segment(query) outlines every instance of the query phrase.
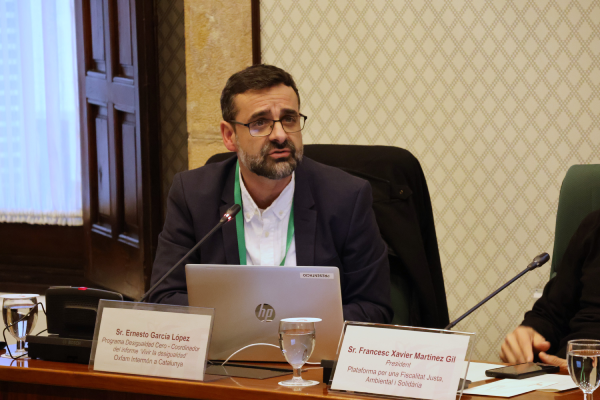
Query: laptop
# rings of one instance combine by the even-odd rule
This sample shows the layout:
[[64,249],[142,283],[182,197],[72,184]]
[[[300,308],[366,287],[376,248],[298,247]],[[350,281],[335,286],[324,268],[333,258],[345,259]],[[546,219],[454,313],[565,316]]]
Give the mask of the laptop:
[[[302,317],[319,318],[323,321],[315,323],[316,333],[316,344],[309,362],[319,362],[323,359],[334,359],[343,327],[343,318],[339,272],[337,267],[258,266],[220,265],[205,265],[189,264],[185,266],[189,306],[215,308],[215,316],[208,356],[210,360],[224,360],[243,347],[256,343],[268,343],[279,347],[278,338],[279,320],[286,318],[297,318]],[[279,348],[268,346],[252,346],[236,354],[231,360],[244,361],[286,362]]]

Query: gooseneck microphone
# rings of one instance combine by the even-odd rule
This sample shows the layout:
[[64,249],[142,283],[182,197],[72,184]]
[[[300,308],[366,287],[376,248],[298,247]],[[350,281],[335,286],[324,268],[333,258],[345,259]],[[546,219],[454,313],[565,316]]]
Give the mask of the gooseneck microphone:
[[138,302],[143,302],[154,289],[167,277],[185,260],[195,251],[201,246],[204,241],[210,237],[225,224],[234,218],[241,209],[241,205],[235,204],[229,208],[220,220],[218,224],[208,233],[192,248],[166,273],[161,277],[159,281],[150,288],[142,297]]
[[543,265],[550,259],[548,253],[542,253],[534,258],[532,262],[528,265],[526,269],[521,272],[513,278],[476,305],[461,316],[452,322],[443,329],[449,330],[489,300],[507,287],[526,273]]

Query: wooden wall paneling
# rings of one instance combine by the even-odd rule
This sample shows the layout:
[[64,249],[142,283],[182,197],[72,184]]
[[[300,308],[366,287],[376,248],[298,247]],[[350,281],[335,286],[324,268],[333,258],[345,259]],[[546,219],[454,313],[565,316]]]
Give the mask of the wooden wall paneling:
[[94,63],[91,69],[101,72],[106,72],[106,65],[104,39],[105,35],[104,30],[104,20],[103,16],[104,12],[104,4],[103,0],[91,0],[90,2],[86,2],[87,8],[86,13],[91,15],[90,21],[91,23],[91,52]]
[[254,65],[261,64],[261,47],[260,24],[260,0],[251,0],[251,19],[252,41],[252,56]]
[[133,70],[132,41],[132,23],[131,6],[129,0],[118,0],[116,5],[118,24],[118,41],[117,43],[119,54],[118,60],[116,57],[115,69],[118,73],[120,75],[131,78],[134,76]]
[[120,76],[116,76],[112,78],[112,84],[110,85],[111,93],[111,100],[114,104],[116,109],[127,112],[134,113],[136,112],[137,106],[136,92],[137,88],[133,79]]
[[158,61],[154,6],[154,1],[137,1],[136,2],[136,35],[140,35],[136,38],[137,48],[137,66],[143,66],[143,72],[137,75],[138,92],[136,92],[140,109],[145,111],[136,114],[138,132],[136,139],[140,156],[136,167],[141,171],[141,183],[137,187],[138,193],[139,227],[143,245],[142,252],[144,267],[144,277],[145,289],[149,288],[150,278],[158,240],[158,235],[162,229],[161,175],[161,147]]
[[89,282],[84,277],[85,252],[83,246],[83,228],[79,226],[30,225],[32,224],[0,224],[0,292],[22,292],[44,294],[47,287],[55,285],[87,286]]
[[[96,139],[98,128],[104,128],[98,121],[101,112],[100,108],[103,108],[103,115],[107,114],[106,106],[90,103],[85,96],[81,101],[85,102],[85,107],[81,107],[80,113],[81,125],[87,128],[86,135],[81,134],[80,136],[82,151],[81,150],[82,168],[82,202],[85,242],[88,243],[90,230],[95,226],[99,226],[106,234],[110,234],[110,225],[109,216],[100,217],[99,192],[100,179],[98,157],[98,140]],[[110,213],[110,195],[102,209],[106,212]],[[89,250],[86,245],[86,261],[89,254]],[[108,130],[108,122],[106,117],[106,133]],[[110,191],[110,185],[105,185]],[[80,90],[81,94],[86,91]],[[105,163],[106,167],[108,167],[108,162]]]
[[97,184],[95,194],[97,208],[95,213],[96,215],[95,224],[100,225],[103,232],[110,234],[111,230],[111,226],[110,222],[112,213],[111,206],[110,164],[109,147],[109,134],[107,108],[102,106],[93,105],[94,125],[90,127],[90,132],[95,138],[95,146],[96,162],[95,167],[97,180]]
[[118,110],[115,109],[113,101],[109,103],[110,109],[110,132],[109,137],[111,169],[110,177],[111,187],[111,225],[112,239],[118,239],[118,235],[122,232],[123,220],[123,162],[121,133],[118,115]]
[[136,135],[135,114],[121,112],[119,115],[122,144],[122,150],[123,204],[123,226],[122,231],[119,236],[119,240],[136,247],[139,247],[139,227],[138,198],[137,192],[138,184],[138,171],[137,167],[138,153],[138,147],[136,141]]
[[[160,204],[159,123],[156,102],[158,90],[154,53],[153,2],[141,0],[77,0],[77,22],[80,65],[79,72],[85,82],[81,101],[89,103],[87,119],[82,116],[82,155],[85,183],[84,216],[88,254],[87,276],[98,284],[133,298],[139,297],[144,292],[151,269],[158,232],[160,219]],[[103,40],[105,73],[98,72],[96,49]],[[103,27],[103,38],[99,37],[99,26]],[[84,61],[91,54],[92,63]],[[138,20],[142,24],[138,29]],[[139,62],[141,54],[143,62]]]
[[122,293],[127,296],[133,298],[140,297],[143,292],[142,269],[140,265],[140,256],[139,249],[135,247],[127,245],[111,237],[97,234],[93,236],[90,261],[91,266],[86,275],[89,279],[98,284],[109,289]]

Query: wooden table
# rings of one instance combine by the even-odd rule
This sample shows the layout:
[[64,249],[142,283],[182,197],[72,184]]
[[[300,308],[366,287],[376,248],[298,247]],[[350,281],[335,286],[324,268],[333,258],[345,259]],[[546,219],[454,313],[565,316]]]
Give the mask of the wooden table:
[[[87,365],[64,363],[36,360],[12,360],[0,357],[0,400],[17,399],[23,400],[36,399],[131,399],[135,400],[142,399],[191,398],[196,399],[246,399],[250,400],[289,399],[356,399],[357,397],[337,394],[329,392],[325,384],[296,390],[282,387],[277,384],[283,377],[261,380],[238,378],[225,378],[210,382],[196,382],[129,375],[122,375],[89,371]],[[572,390],[556,394],[533,392],[511,398],[522,400],[548,400],[553,399],[568,400],[583,399],[582,391]],[[322,381],[322,369],[318,367],[307,367],[308,371],[303,373],[304,378]],[[494,397],[472,396],[465,395],[461,398],[466,400],[499,399]]]

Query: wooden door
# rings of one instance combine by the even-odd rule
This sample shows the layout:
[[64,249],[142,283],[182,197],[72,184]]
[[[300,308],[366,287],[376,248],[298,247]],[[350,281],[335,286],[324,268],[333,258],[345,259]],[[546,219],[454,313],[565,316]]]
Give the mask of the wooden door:
[[85,242],[87,256],[86,277],[100,286],[120,292],[131,298],[139,298],[148,284],[160,222],[160,150],[157,74],[155,52],[153,0],[75,0],[81,113],[82,181]]

